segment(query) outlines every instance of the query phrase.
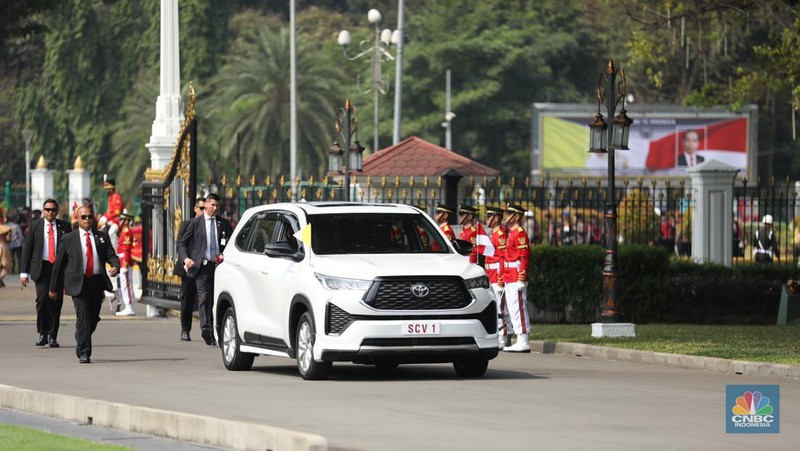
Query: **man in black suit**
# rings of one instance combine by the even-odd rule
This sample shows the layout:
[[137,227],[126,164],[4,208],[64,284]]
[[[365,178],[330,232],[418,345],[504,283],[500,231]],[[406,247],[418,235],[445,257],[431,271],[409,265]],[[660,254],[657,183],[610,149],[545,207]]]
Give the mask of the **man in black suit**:
[[[77,317],[76,326],[76,353],[80,363],[91,363],[92,347],[91,336],[100,320],[100,312],[105,290],[113,290],[110,277],[116,277],[119,272],[120,261],[107,234],[94,229],[94,213],[91,207],[83,206],[78,209],[78,229],[63,236],[58,248],[50,285],[50,298],[55,299],[62,290],[72,297]],[[105,268],[107,263],[112,267],[108,272]]]
[[219,196],[213,193],[206,196],[204,214],[191,220],[187,225],[177,244],[179,259],[186,267],[187,278],[194,279],[196,285],[201,331],[202,337],[209,346],[216,346],[213,331],[213,306],[214,274],[216,265],[222,262],[223,258],[222,253],[233,231],[230,224],[227,220],[216,215],[220,200]]
[[[173,274],[180,277],[182,286],[180,299],[181,303],[180,317],[181,319],[181,341],[191,341],[190,334],[192,323],[192,315],[197,299],[197,293],[195,280],[187,277],[183,262],[179,257],[173,269]],[[205,208],[205,197],[198,197],[193,208],[194,212],[194,217],[198,217],[202,215]],[[177,236],[179,240],[183,235],[187,225],[191,219],[182,222]]]
[[39,335],[35,346],[43,346],[47,345],[52,348],[56,348],[60,346],[57,339],[63,302],[63,296],[59,295],[56,299],[50,299],[48,294],[53,266],[56,258],[56,250],[64,234],[71,231],[71,225],[64,221],[56,219],[58,211],[58,202],[53,199],[46,199],[43,204],[43,217],[33,222],[24,240],[23,250],[20,265],[20,281],[23,286],[27,286],[30,278],[36,283],[36,290],[37,331]]
[[678,157],[678,167],[692,167],[704,162],[704,157],[697,154],[700,146],[699,133],[694,130],[689,130],[684,133],[682,141],[683,147],[683,152]]

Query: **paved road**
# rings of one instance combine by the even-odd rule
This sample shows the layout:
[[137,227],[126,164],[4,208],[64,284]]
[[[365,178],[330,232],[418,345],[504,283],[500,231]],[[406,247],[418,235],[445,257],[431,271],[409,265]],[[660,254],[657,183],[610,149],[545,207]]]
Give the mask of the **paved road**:
[[[0,383],[17,387],[262,424],[319,434],[327,438],[331,450],[399,450],[418,449],[455,450],[535,449],[753,449],[796,449],[800,440],[800,381],[724,374],[548,354],[503,355],[492,361],[485,377],[479,380],[458,379],[450,365],[425,365],[403,366],[391,374],[381,373],[369,366],[336,364],[330,381],[311,382],[300,379],[292,361],[269,357],[258,357],[252,372],[228,372],[222,365],[219,350],[205,346],[200,340],[180,343],[178,319],[112,318],[106,311],[96,333],[92,365],[78,365],[74,350],[72,307],[65,306],[60,349],[35,349],[35,326],[28,311],[32,306],[30,289],[13,293],[0,288]],[[781,384],[781,433],[777,435],[725,435],[725,384]]]

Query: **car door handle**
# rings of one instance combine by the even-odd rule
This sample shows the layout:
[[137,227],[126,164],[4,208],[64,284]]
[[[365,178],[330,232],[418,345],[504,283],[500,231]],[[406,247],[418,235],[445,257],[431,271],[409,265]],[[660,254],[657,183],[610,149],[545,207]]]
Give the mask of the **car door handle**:
[[229,263],[238,268],[239,267],[241,267],[241,264],[235,260],[232,260],[228,259],[230,260],[225,260],[226,263]]
[[263,268],[262,268],[260,272],[265,275],[268,275],[269,273],[269,268],[265,268],[267,267]]

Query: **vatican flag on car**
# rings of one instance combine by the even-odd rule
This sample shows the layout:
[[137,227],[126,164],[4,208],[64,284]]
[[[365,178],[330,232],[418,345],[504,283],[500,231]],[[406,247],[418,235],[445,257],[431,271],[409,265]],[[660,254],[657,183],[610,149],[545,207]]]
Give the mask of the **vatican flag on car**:
[[296,239],[300,241],[305,245],[310,248],[311,246],[311,225],[310,223],[305,226],[299,230],[293,235]]

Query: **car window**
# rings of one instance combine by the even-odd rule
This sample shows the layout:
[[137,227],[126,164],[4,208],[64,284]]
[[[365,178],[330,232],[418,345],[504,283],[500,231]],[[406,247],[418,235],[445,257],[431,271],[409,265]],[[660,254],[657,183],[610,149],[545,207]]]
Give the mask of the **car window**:
[[257,218],[253,217],[245,224],[241,228],[235,240],[235,244],[238,249],[244,251],[248,250],[248,241],[249,243],[250,233],[255,223]]
[[279,228],[276,240],[287,242],[291,248],[295,251],[299,249],[300,245],[294,235],[299,229],[299,223],[297,219],[293,214],[287,213],[282,213],[279,218]]
[[364,253],[368,254],[383,253],[448,253],[449,248],[441,235],[429,221],[421,215],[416,214],[321,214],[309,216],[309,221],[312,226],[312,247],[315,253],[322,255]]
[[256,221],[253,232],[253,239],[247,251],[257,253],[263,253],[266,246],[274,241],[275,233],[278,221],[274,215],[264,215]]

